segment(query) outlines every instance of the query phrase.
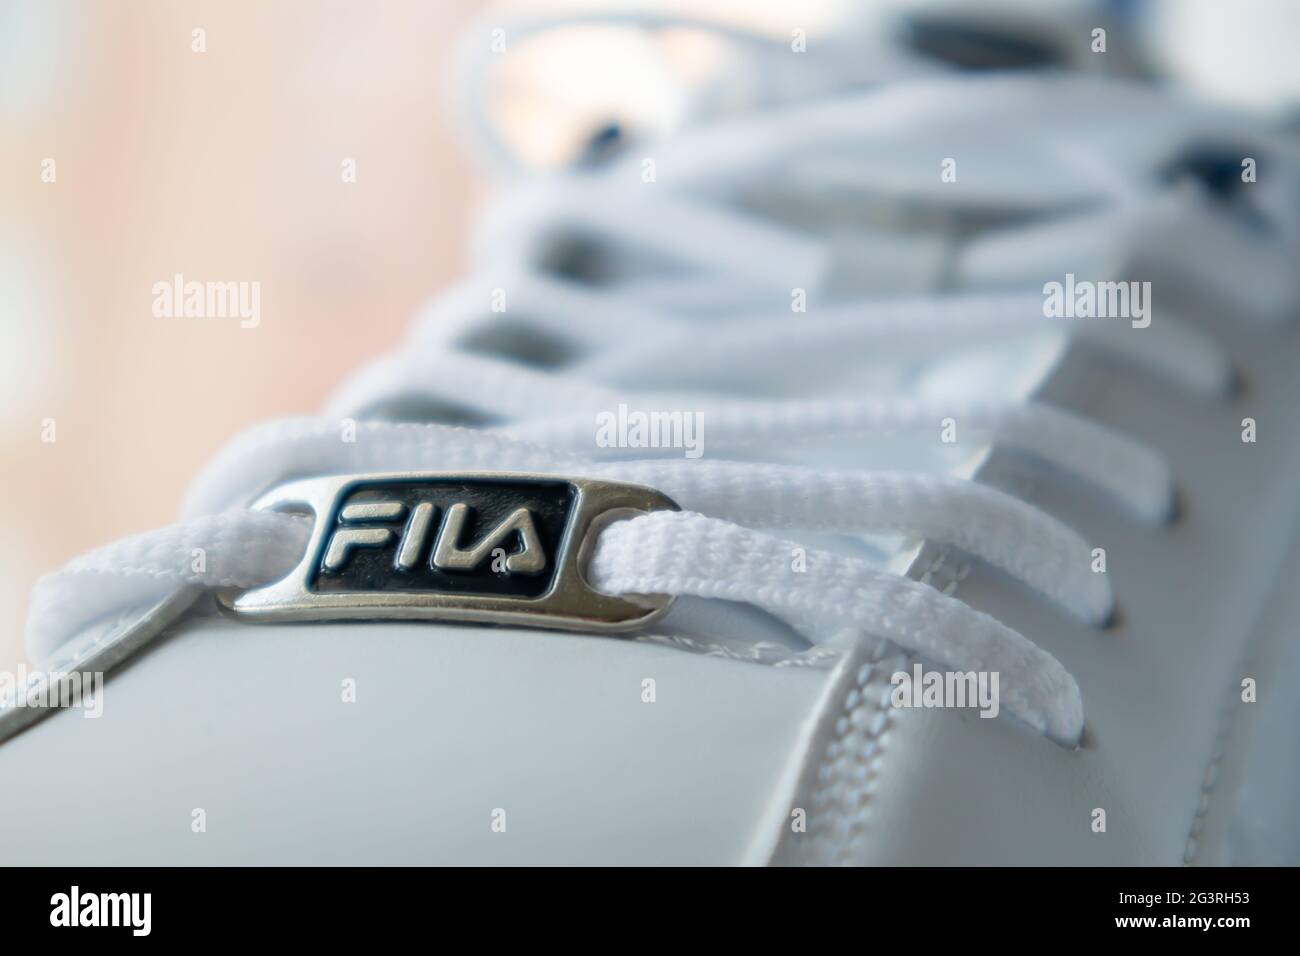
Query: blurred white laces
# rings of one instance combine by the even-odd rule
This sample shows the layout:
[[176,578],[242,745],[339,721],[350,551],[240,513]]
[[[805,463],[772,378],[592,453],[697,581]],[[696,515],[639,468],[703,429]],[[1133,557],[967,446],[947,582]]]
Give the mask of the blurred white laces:
[[[897,533],[951,544],[1013,575],[1073,615],[1102,626],[1114,609],[1107,576],[1091,572],[1089,544],[1064,524],[1010,495],[963,479],[902,471],[833,471],[796,465],[646,456],[638,449],[594,447],[594,415],[623,403],[696,411],[707,425],[710,455],[828,441],[860,442],[890,432],[935,433],[948,417],[988,443],[1018,450],[1063,475],[1083,478],[1140,520],[1157,523],[1170,515],[1173,483],[1161,456],[1139,442],[1059,408],[975,393],[958,380],[938,395],[903,388],[852,397],[818,395],[815,381],[794,396],[771,393],[783,357],[797,353],[804,367],[839,367],[847,352],[887,358],[894,348],[951,349],[956,342],[1045,332],[1041,295],[1019,281],[1020,258],[1038,256],[1048,229],[1066,246],[1101,251],[1125,239],[1113,231],[1162,189],[1153,172],[1160,158],[1211,120],[1147,91],[1056,77],[951,82],[930,80],[724,119],[656,146],[663,181],[640,189],[625,162],[604,171],[538,177],[510,194],[479,236],[488,257],[418,322],[407,348],[362,370],[340,390],[325,417],[268,423],[233,441],[198,478],[186,499],[183,523],[133,537],[78,558],[38,584],[28,625],[29,652],[46,660],[89,623],[184,588],[250,588],[281,578],[300,560],[310,531],[306,518],[245,508],[260,491],[296,476],[373,471],[460,470],[524,471],[607,477],[656,487],[686,509],[618,520],[602,531],[586,572],[593,587],[609,593],[687,595],[749,603],[769,610],[816,642],[849,627],[948,668],[1001,672],[1005,709],[1061,744],[1078,741],[1084,720],[1080,688],[1060,663],[1028,638],[933,587],[831,551],[806,550],[806,572],[790,573],[798,543],[768,532]],[[957,194],[934,189],[936,138],[955,129],[990,134],[961,175],[986,183],[978,202],[1033,212],[1033,222],[963,249],[964,269],[1007,289],[833,303],[792,321],[771,310],[793,287],[820,288],[837,267],[838,240],[753,211],[785,190],[857,203],[870,190],[905,209],[917,201],[951,204]],[[1152,335],[1123,336],[1108,323],[1077,323],[1066,332],[1198,394],[1220,395],[1230,382],[1229,366],[1214,341],[1164,315]],[[585,285],[546,275],[535,266],[541,253],[575,230],[612,255],[612,279]],[[477,428],[374,420],[381,413],[410,401],[443,408]],[[537,334],[559,357],[530,367],[480,352]],[[1075,175],[1041,175],[1040,164],[1062,161],[1062,114],[1095,131],[1066,156]],[[1145,123],[1141,150],[1115,149],[1118,99]],[[497,166],[512,165],[480,108],[471,125]],[[516,299],[506,316],[485,307],[492,288],[505,284]],[[926,157],[927,182],[903,158],[911,149]],[[357,417],[356,441],[340,441],[340,418]],[[1213,276],[1231,285],[1233,259]],[[202,572],[191,568],[195,548],[207,555]],[[1015,132],[1038,122],[1032,142]],[[707,387],[721,375],[726,395]]]

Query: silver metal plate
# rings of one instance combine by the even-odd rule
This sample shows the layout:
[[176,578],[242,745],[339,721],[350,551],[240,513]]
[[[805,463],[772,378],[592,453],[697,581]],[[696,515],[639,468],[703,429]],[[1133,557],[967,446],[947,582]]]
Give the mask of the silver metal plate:
[[254,621],[295,621],[341,619],[417,619],[496,623],[614,633],[637,628],[662,615],[672,600],[666,596],[627,599],[593,591],[583,574],[595,534],[606,522],[631,513],[680,509],[670,498],[650,488],[616,482],[525,473],[447,472],[329,476],[292,482],[273,489],[254,503],[253,508],[310,513],[316,518],[304,557],[287,577],[257,589],[219,594],[220,604],[238,617]]

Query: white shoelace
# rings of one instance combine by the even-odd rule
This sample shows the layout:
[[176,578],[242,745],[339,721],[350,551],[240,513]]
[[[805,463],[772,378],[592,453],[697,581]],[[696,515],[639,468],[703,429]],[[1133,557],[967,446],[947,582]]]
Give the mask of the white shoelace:
[[[1209,129],[1226,136],[1223,117],[1178,107],[1149,90],[1063,78],[923,79],[860,94],[718,120],[655,146],[661,180],[643,189],[635,163],[536,179],[509,193],[478,235],[486,261],[417,321],[407,348],[360,371],[340,390],[322,418],[270,422],[233,441],[193,483],[180,524],[133,537],[80,557],[38,584],[28,627],[28,651],[45,660],[96,619],[186,588],[249,588],[278,579],[299,561],[310,533],[306,518],[243,507],[271,484],[306,475],[378,471],[528,471],[612,478],[656,487],[685,509],[618,521],[603,529],[586,573],[594,588],[616,595],[687,595],[756,604],[816,642],[845,630],[885,639],[944,668],[1001,672],[1004,709],[1058,742],[1073,744],[1083,729],[1079,686],[1058,660],[1024,636],[937,589],[844,554],[810,548],[767,532],[905,535],[950,544],[1004,570],[1080,619],[1101,626],[1114,610],[1106,575],[1092,573],[1089,543],[1062,522],[1007,494],[965,479],[923,471],[830,469],[737,459],[894,434],[935,443],[945,418],[958,422],[966,448],[1008,447],[1050,466],[1048,473],[1081,477],[1139,520],[1156,523],[1171,513],[1172,479],[1158,453],[1113,430],[1018,395],[973,394],[953,381],[926,388],[882,374],[845,394],[827,394],[815,370],[860,354],[925,356],[960,344],[1066,334],[1198,394],[1214,397],[1228,388],[1231,372],[1215,342],[1164,314],[1150,331],[1122,336],[1127,325],[1083,322],[1063,329],[1042,317],[1042,296],[1023,279],[1053,273],[1061,262],[1104,265],[1133,228],[1167,203],[1154,172],[1175,147]],[[949,241],[918,271],[916,245],[901,241],[895,260],[883,226],[870,247],[916,289],[955,284],[988,290],[879,300],[845,296],[796,317],[778,311],[794,289],[820,290],[853,276],[842,241],[752,212],[762,199],[861,202],[869,187],[902,211],[926,204],[958,214],[971,205],[1017,210],[1024,223],[954,247]],[[708,460],[594,445],[594,416],[624,403],[643,409],[692,411],[707,425]],[[559,231],[597,244],[616,280],[585,284],[549,276],[537,266]],[[560,368],[529,367],[468,350],[466,342],[509,341],[520,315],[548,348],[571,353]],[[936,138],[978,128],[961,175],[982,185],[976,193],[938,189]],[[1231,291],[1260,271],[1243,239],[1195,277]],[[411,401],[453,410],[480,428],[374,420],[383,411]],[[1121,102],[1143,137],[1117,151],[1113,109]],[[481,109],[471,126],[499,167],[509,165]],[[1069,114],[1097,121],[1081,142],[1060,120]],[[1048,162],[1067,165],[1077,176],[1035,174]],[[511,297],[504,314],[487,307],[496,288]],[[781,375],[780,362],[793,354],[806,372]],[[341,440],[340,419],[356,418],[355,441]],[[1290,289],[1263,292],[1262,314]],[[873,229],[861,224],[849,236],[857,243]],[[1218,214],[1187,201],[1196,216]],[[807,570],[791,570],[797,552]]]

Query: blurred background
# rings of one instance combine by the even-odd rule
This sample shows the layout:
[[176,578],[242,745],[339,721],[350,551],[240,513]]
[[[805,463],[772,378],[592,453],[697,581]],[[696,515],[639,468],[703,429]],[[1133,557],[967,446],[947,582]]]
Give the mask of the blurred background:
[[[0,14],[0,506],[5,545],[0,551],[0,670],[20,661],[28,593],[35,578],[79,553],[124,535],[173,521],[186,483],[229,437],[263,418],[313,412],[348,370],[395,346],[419,305],[461,273],[465,239],[475,205],[489,185],[461,150],[449,119],[449,58],[457,34],[472,20],[486,37],[486,7],[463,0],[351,0],[2,0]],[[655,39],[624,30],[586,27],[547,35],[504,63],[490,105],[518,150],[539,164],[563,163],[608,116],[633,116],[650,129],[671,124],[692,81],[728,68],[717,41],[686,35]],[[1023,1],[996,5],[1033,11],[1065,5],[1125,18],[1161,70],[1213,97],[1276,110],[1300,102],[1300,4],[1287,0]],[[841,29],[901,6],[935,6],[922,0],[696,0],[690,3],[636,4],[708,15],[789,37],[791,29]],[[165,319],[152,315],[153,285],[178,273],[192,279],[259,282],[262,321],[243,329],[237,319]],[[573,6],[535,0],[523,10]],[[355,182],[341,173],[354,160]]]

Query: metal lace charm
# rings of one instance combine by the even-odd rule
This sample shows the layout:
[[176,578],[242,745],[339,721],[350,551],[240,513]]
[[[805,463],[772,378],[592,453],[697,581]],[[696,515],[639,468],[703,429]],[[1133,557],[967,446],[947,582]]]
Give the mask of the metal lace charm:
[[316,517],[304,558],[287,577],[263,587],[219,595],[222,604],[237,616],[251,620],[420,619],[511,624],[603,632],[634,629],[663,614],[671,600],[667,597],[625,598],[596,592],[582,574],[595,534],[608,520],[638,512],[679,509],[672,500],[652,489],[618,482],[517,473],[398,473],[320,477],[292,482],[273,489],[254,503],[254,508],[309,512]]

